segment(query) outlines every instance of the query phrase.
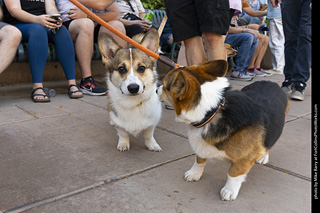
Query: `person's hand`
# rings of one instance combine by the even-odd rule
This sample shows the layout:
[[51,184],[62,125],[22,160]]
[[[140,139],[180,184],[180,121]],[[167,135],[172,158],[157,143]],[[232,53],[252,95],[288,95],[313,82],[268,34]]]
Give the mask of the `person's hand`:
[[55,29],[61,27],[62,23],[62,21],[60,21],[56,23],[56,20],[51,18],[50,19],[50,15],[40,15],[36,17],[36,23],[38,23],[47,28],[51,29]]
[[254,35],[255,39],[255,40],[259,39],[260,35],[259,31],[250,29],[248,29],[248,32]]
[[270,4],[271,3],[273,7],[279,7],[279,5],[277,5],[282,3],[281,0],[270,0]]
[[67,13],[69,14],[68,18],[72,19],[87,18],[87,14],[83,12],[83,11],[76,7],[75,8],[71,8]]
[[256,24],[249,24],[248,26],[250,29],[257,30],[259,29],[260,25]]
[[148,30],[151,29],[152,25],[153,24],[149,21],[141,20],[134,20],[135,24],[139,24],[144,30]]

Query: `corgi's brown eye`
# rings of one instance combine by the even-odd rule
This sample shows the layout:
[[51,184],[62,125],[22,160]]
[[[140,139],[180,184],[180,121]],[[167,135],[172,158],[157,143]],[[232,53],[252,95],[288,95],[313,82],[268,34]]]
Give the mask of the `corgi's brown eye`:
[[139,73],[143,73],[144,72],[146,68],[143,66],[139,66],[137,70]]
[[122,66],[118,68],[118,72],[121,74],[125,74],[127,71],[127,69],[123,66]]

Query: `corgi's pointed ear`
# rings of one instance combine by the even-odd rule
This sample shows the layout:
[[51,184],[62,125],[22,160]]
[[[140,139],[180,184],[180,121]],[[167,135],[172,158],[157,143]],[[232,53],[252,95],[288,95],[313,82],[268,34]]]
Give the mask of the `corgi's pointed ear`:
[[207,81],[212,79],[212,77],[216,78],[217,77],[224,77],[226,73],[228,68],[228,64],[227,61],[223,60],[213,60],[215,61],[210,61],[200,65],[194,65],[186,67],[188,69],[194,73],[202,80]]
[[219,77],[224,77],[226,73],[228,68],[228,64],[227,61],[223,60],[213,60],[215,61],[210,61],[201,65],[200,65],[198,69],[203,72],[205,72],[211,75]]
[[156,53],[158,53],[159,43],[159,35],[157,30],[153,28],[149,30],[142,39],[141,41],[141,45],[150,50]]
[[179,71],[175,76],[171,84],[170,91],[171,92],[176,96],[174,97],[180,100],[180,101],[184,99],[186,96],[189,89],[189,83],[187,79],[186,78],[185,74],[181,71]]
[[105,33],[100,33],[98,37],[98,44],[100,52],[102,57],[102,61],[106,67],[108,67],[115,55],[117,51],[121,48],[119,44],[109,35]]

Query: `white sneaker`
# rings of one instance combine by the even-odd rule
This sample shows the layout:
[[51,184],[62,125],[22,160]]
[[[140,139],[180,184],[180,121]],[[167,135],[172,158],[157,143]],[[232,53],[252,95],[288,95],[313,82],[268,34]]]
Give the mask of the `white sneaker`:
[[255,77],[251,75],[246,74],[248,73],[237,71],[233,71],[230,76],[232,80],[250,81]]

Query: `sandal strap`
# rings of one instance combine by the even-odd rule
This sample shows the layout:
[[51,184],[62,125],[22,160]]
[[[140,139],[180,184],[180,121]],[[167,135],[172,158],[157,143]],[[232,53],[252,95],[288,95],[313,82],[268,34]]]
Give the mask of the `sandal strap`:
[[[44,87],[38,87],[34,89],[33,88],[31,95],[34,95],[34,94],[37,90],[41,90],[39,89],[43,90],[44,94],[45,92],[43,88]],[[35,96],[36,95],[38,94],[35,94]]]
[[[82,92],[78,86],[73,84],[71,85],[69,85],[68,92],[69,94],[73,94],[79,92],[81,92],[82,94]],[[72,87],[76,87],[78,89],[74,91],[70,91],[71,86]]]
[[77,87],[78,89],[80,88],[76,85],[74,84],[70,84],[72,85],[69,85],[68,89],[70,90],[71,87]]

